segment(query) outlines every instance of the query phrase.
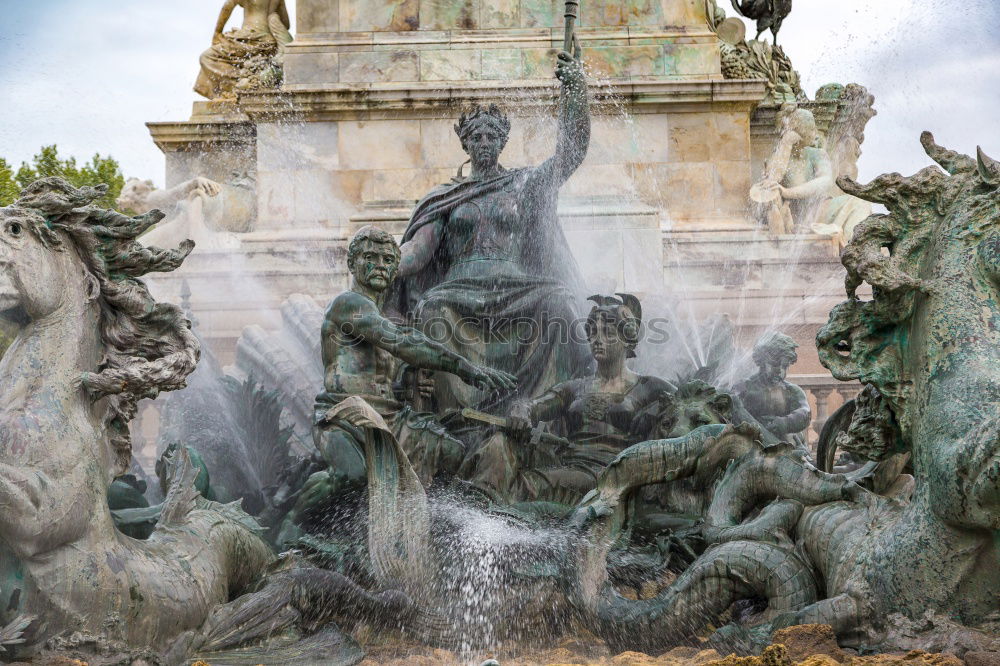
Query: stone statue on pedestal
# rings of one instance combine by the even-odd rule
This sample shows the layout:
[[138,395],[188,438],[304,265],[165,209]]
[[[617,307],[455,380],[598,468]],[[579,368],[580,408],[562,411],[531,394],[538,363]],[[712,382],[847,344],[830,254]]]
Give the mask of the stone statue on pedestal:
[[811,410],[804,390],[785,379],[788,368],[798,360],[796,350],[798,346],[788,335],[774,334],[763,338],[754,346],[753,357],[759,369],[756,374],[736,387],[735,391],[746,409],[757,421],[780,440],[804,444],[801,434],[810,426]]
[[157,227],[143,235],[142,242],[147,245],[172,246],[188,239],[195,241],[200,248],[232,247],[238,244],[238,240],[230,232],[250,231],[253,223],[252,189],[239,181],[224,185],[204,177],[195,177],[171,188],[161,190],[156,188],[151,180],[129,179],[116,202],[119,208],[138,214],[145,213],[155,208],[165,212],[166,216]]
[[[281,47],[293,41],[289,31],[291,26],[284,0],[225,0],[216,25],[211,47],[200,56],[201,71],[194,87],[195,92],[209,99],[231,98],[239,89],[250,89],[261,86],[270,87],[278,85],[281,79],[279,54]],[[244,21],[240,29],[224,33],[225,26],[237,6],[244,9]]]
[[577,315],[576,299],[582,280],[556,216],[559,189],[581,164],[589,146],[590,124],[586,83],[580,62],[563,51],[555,71],[562,84],[556,153],[538,167],[508,170],[498,163],[510,130],[509,118],[497,107],[479,108],[461,117],[456,130],[471,161],[471,172],[430,192],[416,207],[404,236],[398,288],[393,305],[403,315],[419,323],[425,332],[434,331],[450,349],[473,361],[508,371],[518,377],[518,392],[507,395],[490,395],[445,377],[438,379],[435,396],[439,410],[463,406],[508,405],[516,398],[535,398],[550,386],[584,372],[591,363],[579,337],[570,334]]
[[[877,113],[873,107],[875,99],[864,87],[857,84],[842,85],[828,84],[819,89],[816,94],[817,101],[836,100],[839,104],[837,117],[828,130],[825,142],[835,177],[858,178],[858,161],[861,155],[865,129],[868,123]],[[830,190],[831,199],[824,216],[813,223],[810,229],[815,233],[834,236],[842,248],[852,237],[856,227],[872,213],[872,207],[870,203],[843,192],[834,182]]]
[[763,179],[750,189],[750,198],[755,215],[773,234],[790,234],[802,229],[808,229],[814,221],[823,217],[829,198],[829,191],[833,184],[832,164],[825,150],[815,145],[819,135],[813,115],[810,111],[788,104],[783,107],[779,115],[782,131],[771,157],[767,160]]

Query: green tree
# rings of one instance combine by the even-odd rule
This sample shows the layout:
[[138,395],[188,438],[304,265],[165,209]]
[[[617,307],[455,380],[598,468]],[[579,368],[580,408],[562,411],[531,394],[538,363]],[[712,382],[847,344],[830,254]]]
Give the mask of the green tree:
[[16,199],[20,190],[20,187],[15,179],[15,173],[6,160],[0,157],[0,206],[5,206],[10,204]]
[[109,156],[103,156],[97,153],[86,163],[79,167],[74,157],[63,159],[59,156],[57,145],[42,146],[39,153],[34,155],[31,164],[22,163],[16,174],[12,174],[8,163],[0,158],[0,205],[7,205],[15,199],[19,191],[38,178],[53,176],[60,176],[76,187],[97,185],[105,182],[110,187],[105,196],[95,202],[96,205],[108,208],[116,208],[116,201],[125,183],[125,179],[117,161]]

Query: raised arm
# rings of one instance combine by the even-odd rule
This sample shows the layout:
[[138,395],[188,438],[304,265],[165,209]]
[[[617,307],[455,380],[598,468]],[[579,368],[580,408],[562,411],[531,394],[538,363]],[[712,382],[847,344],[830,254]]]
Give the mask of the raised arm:
[[430,262],[440,243],[442,226],[439,219],[420,228],[412,238],[401,246],[401,259],[399,271],[399,277],[409,277],[422,269]]
[[558,56],[556,76],[561,82],[561,87],[558,132],[555,154],[539,168],[554,181],[559,186],[568,179],[582,163],[588,151],[591,132],[591,123],[586,80],[581,63],[568,53],[562,51]]
[[[341,304],[336,303],[328,310],[323,333],[338,331],[349,338],[360,339],[388,352],[413,367],[453,373],[467,383],[483,389],[513,389],[516,385],[516,379],[507,373],[475,365],[446,347],[428,338],[416,329],[397,325],[382,315],[375,304],[363,297],[359,296]],[[333,352],[334,344],[324,341],[324,363]]]

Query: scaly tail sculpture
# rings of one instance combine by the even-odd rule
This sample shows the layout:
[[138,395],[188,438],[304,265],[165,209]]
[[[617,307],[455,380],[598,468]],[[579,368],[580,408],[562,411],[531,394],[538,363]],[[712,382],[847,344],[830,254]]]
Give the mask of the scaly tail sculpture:
[[[843,254],[850,300],[837,307],[817,339],[821,359],[839,380],[859,379],[869,385],[866,408],[852,427],[844,447],[877,462],[910,452],[914,471],[913,497],[905,502],[863,492],[847,477],[820,473],[784,447],[749,446],[738,432],[702,429],[682,439],[643,443],[623,453],[577,516],[597,548],[582,551],[575,601],[591,615],[598,631],[621,644],[659,650],[694,635],[734,600],[759,595],[768,600],[768,610],[756,619],[764,631],[800,623],[831,623],[843,644],[888,649],[967,649],[985,645],[1000,626],[1000,335],[1000,166],[980,151],[977,160],[942,148],[926,133],[921,140],[927,152],[944,170],[930,167],[909,178],[890,173],[865,187],[841,178],[840,186],[848,193],[886,206],[891,212],[866,219]],[[716,490],[706,517],[705,537],[718,542],[656,599],[635,602],[619,598],[606,582],[604,555],[620,524],[622,498],[639,483],[695,474],[701,461],[735,458]],[[862,302],[855,293],[864,281],[873,287],[874,299]]]
[[59,178],[44,178],[27,187],[14,205],[0,209],[0,309],[19,323],[18,335],[0,363],[0,546],[6,575],[0,581],[1,606],[8,615],[29,614],[41,618],[24,632],[26,653],[48,637],[76,631],[133,648],[159,648],[181,631],[202,624],[211,607],[239,593],[273,558],[269,549],[235,507],[196,502],[190,489],[175,486],[156,532],[145,543],[125,537],[114,528],[105,496],[112,479],[126,470],[132,454],[128,426],[139,400],[181,387],[200,357],[197,343],[177,306],[155,302],[139,278],[146,273],[177,269],[194,245],[186,242],[177,251],[143,247],[135,239],[163,217],[158,210],[133,218],[89,205],[106,191],[106,186],[75,188]]
[[[653,653],[675,645],[692,642],[737,600],[763,597],[769,604],[763,617],[770,619],[816,602],[819,588],[808,563],[796,555],[789,534],[802,512],[803,505],[835,501],[861,492],[847,477],[827,475],[802,464],[799,452],[790,445],[762,446],[759,431],[749,426],[701,426],[683,438],[645,442],[627,449],[605,471],[596,490],[582,502],[574,518],[583,533],[573,571],[566,578],[575,580],[570,593],[571,601],[592,628],[616,649],[638,649]],[[625,521],[625,499],[637,488],[653,482],[671,482],[686,478],[706,483],[728,462],[734,461],[720,482],[708,512],[706,539],[715,543],[673,583],[652,599],[635,601],[621,597],[610,584],[606,567],[607,555]],[[760,502],[779,496],[790,498],[767,506],[752,522],[740,524],[744,516]]]

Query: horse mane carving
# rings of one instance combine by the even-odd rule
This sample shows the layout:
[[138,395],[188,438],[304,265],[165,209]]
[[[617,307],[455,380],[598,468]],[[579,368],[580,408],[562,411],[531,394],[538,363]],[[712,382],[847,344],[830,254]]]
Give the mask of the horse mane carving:
[[56,251],[66,251],[66,241],[72,244],[100,288],[100,333],[105,349],[105,356],[97,372],[85,372],[81,379],[93,402],[107,397],[107,410],[104,419],[116,458],[118,473],[123,473],[130,463],[132,451],[128,424],[135,417],[138,400],[156,397],[159,393],[184,388],[186,378],[195,368],[200,356],[200,346],[180,308],[171,304],[157,303],[139,278],[150,272],[171,271],[178,268],[194,247],[193,241],[184,241],[176,251],[144,246],[136,239],[165,216],[157,209],[134,218],[90,205],[107,191],[107,185],[77,188],[59,177],[47,177],[28,185],[13,205],[0,210],[0,217],[21,221],[46,247]]
[[[887,207],[890,214],[874,214],[860,224],[852,240],[843,251],[842,262],[847,271],[846,289],[849,300],[835,307],[816,340],[821,361],[840,380],[859,379],[874,386],[891,402],[896,412],[904,412],[911,384],[901,355],[918,298],[948,292],[948,282],[920,275],[932,249],[952,238],[969,245],[978,243],[994,224],[993,216],[975,214],[980,204],[994,206],[997,173],[1000,168],[980,151],[978,160],[937,145],[929,131],[920,135],[924,151],[942,167],[930,166],[907,178],[897,173],[882,175],[866,186],[844,176],[837,183],[847,193]],[[873,288],[873,300],[861,301],[856,292],[865,282]],[[969,211],[960,213],[962,205]]]

